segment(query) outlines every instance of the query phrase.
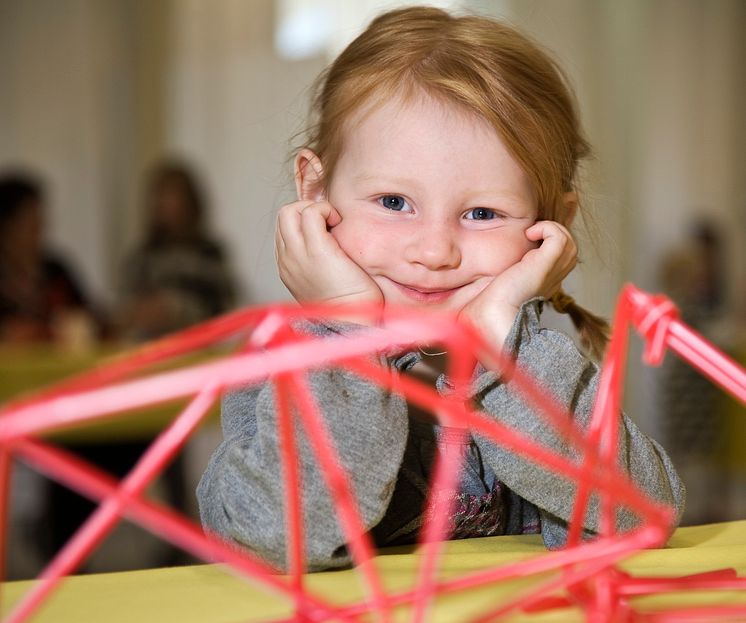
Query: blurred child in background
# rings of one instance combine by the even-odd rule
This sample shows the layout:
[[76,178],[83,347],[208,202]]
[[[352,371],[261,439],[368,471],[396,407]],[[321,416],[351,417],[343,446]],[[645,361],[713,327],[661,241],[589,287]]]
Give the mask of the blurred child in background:
[[142,240],[127,258],[123,271],[125,305],[122,319],[126,336],[136,340],[145,340],[187,327],[227,311],[235,303],[235,287],[224,246],[207,232],[207,203],[195,174],[185,163],[172,160],[165,160],[156,165],[149,175],[145,198],[145,232]]

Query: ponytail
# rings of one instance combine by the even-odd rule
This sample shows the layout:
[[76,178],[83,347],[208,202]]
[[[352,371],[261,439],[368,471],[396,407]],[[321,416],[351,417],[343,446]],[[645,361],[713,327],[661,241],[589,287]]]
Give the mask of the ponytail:
[[560,288],[549,300],[558,313],[568,314],[579,334],[583,345],[596,360],[601,361],[609,337],[610,329],[608,322],[603,318],[594,314],[577,304],[575,300]]

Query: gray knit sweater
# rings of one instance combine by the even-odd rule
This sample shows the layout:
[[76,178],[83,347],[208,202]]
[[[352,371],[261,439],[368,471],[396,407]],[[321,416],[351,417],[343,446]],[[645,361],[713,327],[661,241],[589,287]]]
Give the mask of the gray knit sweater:
[[[422,522],[422,512],[437,439],[444,439],[442,428],[413,418],[403,397],[391,394],[345,370],[331,368],[309,374],[310,384],[343,463],[349,472],[364,523],[379,545],[412,542]],[[272,386],[268,383],[227,394],[221,407],[224,439],[211,458],[197,490],[202,525],[253,551],[279,570],[285,568],[286,544],[283,509],[284,491]],[[479,503],[491,518],[492,532],[475,531],[471,536],[498,533],[516,534],[540,529],[546,546],[557,547],[564,543],[574,498],[574,486],[562,477],[509,450],[474,435],[465,451],[460,493]],[[542,299],[534,299],[523,305],[506,340],[506,350],[571,412],[583,428],[589,423],[599,375],[598,367],[578,351],[571,339],[562,333],[539,327]],[[344,566],[351,563],[346,541],[307,438],[301,433],[299,443],[308,568],[314,570]],[[678,519],[683,511],[685,491],[668,456],[658,443],[644,435],[628,417],[621,415],[618,460],[636,483],[653,498],[676,509]],[[495,373],[487,370],[475,378],[474,399],[478,407],[501,422],[571,458],[575,452],[515,390]],[[331,335],[355,330],[354,326],[316,325],[310,330],[317,335]],[[387,363],[402,372],[419,360],[419,354],[409,353]],[[592,504],[583,530],[591,536],[598,523],[596,506]],[[618,514],[618,527],[623,530],[633,528],[637,519],[630,512]],[[446,379],[442,376],[436,385],[445,392]]]

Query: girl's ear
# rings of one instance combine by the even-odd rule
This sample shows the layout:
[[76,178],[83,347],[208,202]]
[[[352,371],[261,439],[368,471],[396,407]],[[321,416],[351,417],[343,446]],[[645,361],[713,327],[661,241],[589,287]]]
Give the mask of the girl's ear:
[[317,155],[310,149],[304,148],[295,156],[294,173],[297,195],[299,200],[305,200],[320,201],[325,199],[325,195],[323,171],[323,166]]
[[569,227],[572,223],[578,211],[578,197],[576,191],[570,191],[563,194],[562,199],[562,207],[564,218],[559,222],[566,227]]

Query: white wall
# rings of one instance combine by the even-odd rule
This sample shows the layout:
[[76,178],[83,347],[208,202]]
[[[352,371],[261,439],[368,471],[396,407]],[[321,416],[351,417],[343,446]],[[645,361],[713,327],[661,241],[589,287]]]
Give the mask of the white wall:
[[229,243],[236,266],[240,268],[245,297],[253,301],[268,301],[286,298],[287,292],[277,278],[273,254],[274,217],[277,207],[292,197],[288,139],[302,127],[307,109],[306,88],[324,66],[323,59],[293,62],[279,60],[273,49],[274,11],[270,0],[250,2],[239,0],[206,3],[201,0],[183,0],[174,6],[174,33],[166,107],[170,111],[165,140],[166,147],[188,155],[201,164],[209,180],[215,207],[215,227]]
[[693,217],[701,213],[709,215],[722,225],[729,238],[728,252],[733,273],[728,281],[730,300],[744,302],[746,258],[743,249],[746,238],[746,187],[744,180],[746,157],[744,112],[746,47],[743,36],[746,31],[746,6],[743,2],[724,0],[712,3],[665,0],[650,5],[644,90],[640,96],[640,111],[635,194],[631,197],[637,206],[633,237],[645,253],[633,255],[633,272],[644,286],[654,286],[649,269],[669,246],[682,238]]
[[285,160],[290,151],[288,138],[300,129],[307,109],[304,91],[325,61],[289,62],[278,60],[272,46],[274,20],[272,0],[205,2],[198,0],[134,0],[1,0],[0,13],[0,169],[21,164],[41,174],[49,183],[50,233],[55,246],[65,251],[94,293],[106,302],[114,301],[116,275],[126,249],[136,239],[142,220],[140,200],[143,174],[164,153],[188,156],[202,174],[212,201],[214,230],[229,243],[246,301],[268,301],[288,296],[275,274],[271,243],[274,211],[288,196],[291,178]]
[[[657,270],[662,257],[683,240],[694,217],[706,213],[725,231],[730,273],[726,280],[730,309],[746,310],[746,123],[743,113],[746,90],[746,4],[737,0],[626,0],[622,2],[611,0],[483,0],[477,3],[482,11],[509,18],[554,51],[576,87],[586,131],[596,153],[585,188],[585,200],[601,226],[599,259],[587,243],[581,253],[587,261],[570,281],[570,289],[584,304],[609,315],[621,284],[630,281],[647,290],[662,291]],[[651,371],[640,365],[641,343],[636,337],[631,342],[628,389],[625,395],[625,407],[646,430],[656,432],[656,386]]]
[[[93,288],[108,299],[119,260],[139,227],[139,186],[144,168],[163,152],[182,152],[193,159],[204,174],[213,201],[215,229],[229,244],[248,300],[263,301],[287,297],[275,274],[271,235],[275,209],[291,196],[288,138],[302,126],[307,108],[307,88],[326,60],[283,61],[273,51],[274,8],[272,0],[162,0],[154,3],[143,0],[0,0],[0,166],[16,162],[38,166],[51,180],[53,237],[73,255]],[[626,279],[656,289],[653,267],[661,253],[680,236],[689,215],[701,207],[720,218],[731,233],[731,298],[743,297],[744,266],[746,123],[743,119],[746,5],[738,0],[626,0],[472,0],[462,4],[515,21],[555,52],[577,89],[587,131],[598,158],[589,165],[585,202],[592,208],[603,231],[599,245],[606,266],[600,271],[591,245],[584,244],[585,262],[570,285],[582,302],[609,314],[618,288]]]
[[[746,53],[742,35],[746,28],[746,5],[736,0],[660,0],[652,3],[647,0],[566,0],[560,3],[546,0],[481,1],[475,3],[481,10],[510,19],[553,50],[576,87],[586,130],[597,155],[587,187],[588,202],[619,249],[610,258],[611,270],[593,274],[592,267],[585,267],[583,291],[593,305],[609,309],[605,301],[624,281],[630,279],[649,289],[660,287],[651,268],[671,245],[680,240],[691,218],[702,209],[719,220],[734,236],[730,248],[733,266],[743,277],[744,209],[746,202],[742,173],[746,159],[743,108],[746,74],[743,69]],[[742,296],[736,285],[744,280],[731,279],[731,297]]]
[[120,2],[84,0],[13,2],[6,0],[0,6],[0,166],[27,165],[42,174],[49,184],[50,211],[49,215],[52,240],[67,251],[94,291],[106,292],[111,259],[108,253],[109,221],[113,208],[108,188],[117,177],[120,161],[121,106],[126,100],[128,65],[121,52],[122,36],[117,24]]

